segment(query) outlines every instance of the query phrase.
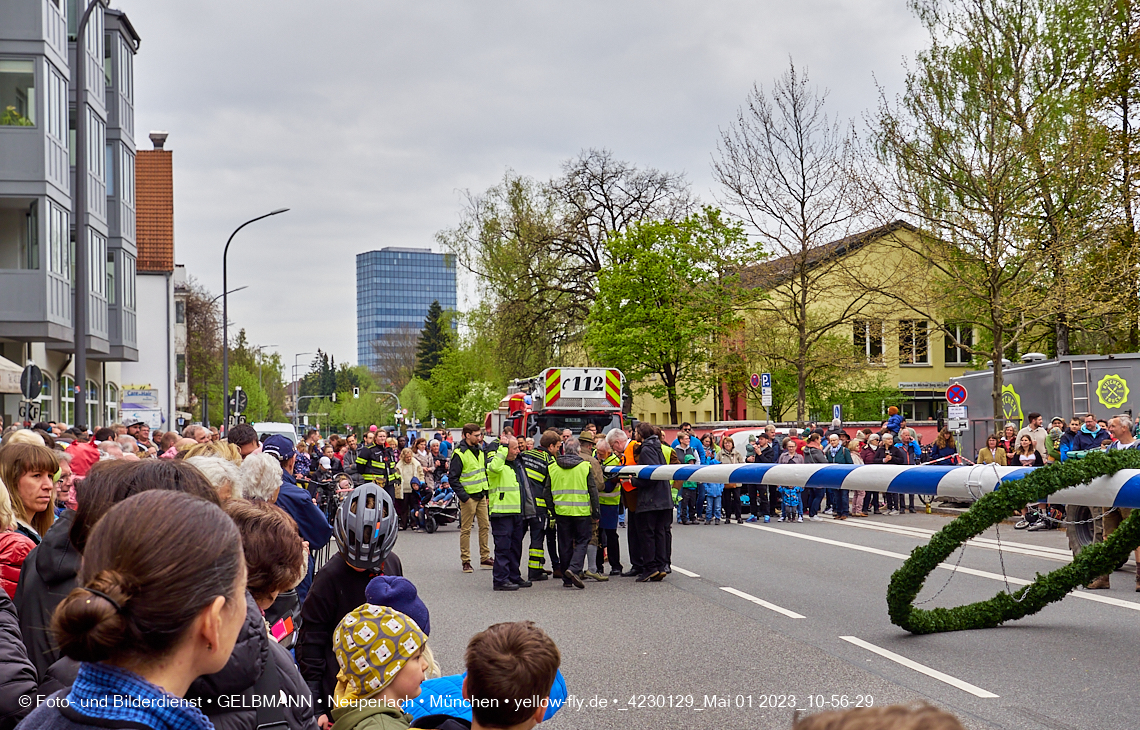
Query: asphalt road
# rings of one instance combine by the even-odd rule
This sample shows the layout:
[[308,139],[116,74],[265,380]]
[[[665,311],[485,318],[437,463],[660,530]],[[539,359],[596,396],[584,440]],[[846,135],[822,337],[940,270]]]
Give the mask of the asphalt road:
[[[510,594],[491,591],[491,571],[460,572],[457,529],[451,525],[432,535],[402,532],[396,550],[431,613],[433,650],[445,673],[461,672],[464,644],[473,633],[494,622],[529,619],[541,625],[559,644],[569,692],[584,704],[564,707],[545,728],[655,728],[788,728],[796,711],[809,712],[839,704],[927,701],[957,714],[968,728],[1133,729],[1140,609],[1131,563],[1113,576],[1113,589],[1072,595],[1036,615],[995,629],[914,637],[889,623],[885,602],[887,583],[906,555],[952,518],[936,515],[908,515],[801,524],[673,526],[673,565],[678,569],[662,584],[638,584],[629,578],[615,578],[575,592],[552,580]],[[936,569],[919,599],[924,607],[957,605],[987,598],[1005,587],[1004,574],[1013,588],[1068,562],[1063,532],[1026,533],[1004,526],[998,536],[993,529],[947,562],[958,570]]]

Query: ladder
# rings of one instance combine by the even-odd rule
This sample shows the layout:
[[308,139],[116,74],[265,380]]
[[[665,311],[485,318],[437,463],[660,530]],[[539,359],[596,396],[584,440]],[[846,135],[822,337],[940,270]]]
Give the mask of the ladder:
[[1069,361],[1073,411],[1073,415],[1080,417],[1089,413],[1090,398],[1088,378],[1088,367],[1087,360],[1082,361]]

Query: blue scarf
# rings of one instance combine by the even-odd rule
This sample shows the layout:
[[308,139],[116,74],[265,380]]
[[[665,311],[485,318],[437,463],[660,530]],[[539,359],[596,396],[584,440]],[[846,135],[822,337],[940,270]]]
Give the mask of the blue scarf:
[[82,715],[95,719],[134,722],[156,730],[214,730],[213,724],[196,706],[163,690],[130,671],[107,664],[85,662],[80,664],[76,679],[67,698],[72,708]]

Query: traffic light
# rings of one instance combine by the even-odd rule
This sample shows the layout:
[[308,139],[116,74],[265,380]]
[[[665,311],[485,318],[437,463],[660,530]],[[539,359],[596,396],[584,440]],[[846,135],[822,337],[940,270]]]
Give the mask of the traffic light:
[[335,403],[337,399],[337,395],[336,392],[333,392],[331,398],[332,402],[334,402]]
[[359,387],[354,387],[353,390],[353,398],[359,398],[360,392],[360,391]]

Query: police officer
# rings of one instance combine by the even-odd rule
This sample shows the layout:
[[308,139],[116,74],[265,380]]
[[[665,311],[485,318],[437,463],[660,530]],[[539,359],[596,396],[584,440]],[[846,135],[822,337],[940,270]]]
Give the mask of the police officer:
[[520,569],[523,537],[526,533],[528,522],[536,516],[535,505],[526,471],[519,459],[519,445],[516,438],[509,436],[500,440],[501,446],[495,453],[487,467],[490,487],[490,520],[495,549],[493,575],[493,591],[514,591],[521,587],[531,587],[532,581],[522,579]]

